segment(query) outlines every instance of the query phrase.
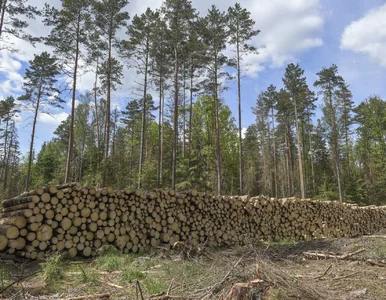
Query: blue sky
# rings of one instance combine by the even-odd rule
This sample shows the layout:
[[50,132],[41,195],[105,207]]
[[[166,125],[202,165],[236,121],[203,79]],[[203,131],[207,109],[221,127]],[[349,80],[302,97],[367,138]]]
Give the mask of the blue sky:
[[[355,103],[358,104],[367,97],[375,94],[386,98],[386,5],[384,1],[376,0],[240,0],[240,4],[250,10],[256,24],[256,29],[261,29],[261,34],[251,41],[259,50],[260,54],[246,57],[244,62],[250,66],[242,81],[243,128],[247,127],[255,121],[250,107],[255,105],[257,94],[272,84],[282,88],[282,78],[286,65],[291,62],[298,63],[304,69],[308,84],[312,87],[318,71],[323,67],[327,67],[334,63],[338,66],[339,71],[351,88]],[[35,53],[50,49],[40,44],[34,48],[20,40],[13,40],[15,47],[20,49],[19,53],[0,52],[0,98],[19,94],[25,69]],[[41,115],[37,127],[37,134],[35,149],[39,150],[42,143],[50,139],[58,124],[70,114],[69,105],[65,105],[65,109],[52,111],[52,116]],[[122,87],[113,95],[113,105],[124,108],[129,98],[133,96],[133,81],[140,80],[134,70],[126,69]],[[18,126],[22,153],[27,151],[31,129],[27,113],[22,113],[19,118]],[[162,0],[132,0],[127,9],[131,16],[143,13],[147,7],[156,8],[160,7]],[[208,8],[213,4],[224,10],[235,3],[230,0],[216,1],[192,0],[200,15],[205,15]],[[228,90],[222,96],[237,118],[237,102],[236,85],[231,83]],[[79,92],[85,92],[92,86],[94,74],[90,73],[83,76],[79,85]],[[48,34],[49,28],[43,28],[38,19],[27,29],[33,34]],[[44,0],[29,0],[30,4],[40,7],[44,4]],[[51,5],[60,5],[60,0],[50,0]],[[233,53],[227,49],[227,54]]]

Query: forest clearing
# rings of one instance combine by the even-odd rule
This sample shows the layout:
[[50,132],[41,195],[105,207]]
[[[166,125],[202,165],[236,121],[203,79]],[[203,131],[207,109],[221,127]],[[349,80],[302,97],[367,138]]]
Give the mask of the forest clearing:
[[[338,299],[385,299],[386,289],[386,236],[384,232],[377,235],[348,239],[327,239],[320,241],[298,242],[287,240],[276,242],[262,242],[242,247],[204,248],[204,255],[195,255],[187,256],[180,250],[157,249],[147,254],[125,254],[112,250],[93,259],[71,258],[60,256],[52,256],[47,261],[15,260],[5,255],[1,257],[0,266],[2,298],[23,299],[154,299],[262,299],[266,300],[283,299]],[[243,291],[247,291],[245,297],[231,297],[233,285],[244,287]],[[316,260],[315,253],[319,253],[320,257]],[[10,286],[15,280],[19,282]],[[253,280],[255,284],[247,284]]]

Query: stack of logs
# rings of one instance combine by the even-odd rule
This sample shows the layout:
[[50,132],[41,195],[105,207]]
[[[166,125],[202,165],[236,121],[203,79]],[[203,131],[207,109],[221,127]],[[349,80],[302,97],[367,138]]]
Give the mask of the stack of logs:
[[125,253],[147,251],[160,245],[168,247],[179,241],[187,241],[195,245],[206,242],[210,246],[235,245],[262,239],[313,239],[325,237],[350,237],[374,233],[386,226],[386,207],[361,207],[342,203],[294,199],[296,198],[274,199],[261,196],[250,198],[246,196],[235,197],[210,195],[193,191],[176,193],[172,190],[137,191],[115,190],[108,188],[99,189],[80,187],[74,183],[61,186],[52,186],[27,192],[15,198],[2,201],[2,213],[0,217],[0,251],[5,251],[33,259],[42,259],[46,253],[66,251],[70,256],[95,256],[102,245],[111,244]]

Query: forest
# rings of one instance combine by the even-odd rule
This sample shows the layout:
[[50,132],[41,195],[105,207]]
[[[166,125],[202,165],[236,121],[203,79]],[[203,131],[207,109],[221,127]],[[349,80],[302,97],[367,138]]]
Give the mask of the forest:
[[[194,189],[215,194],[234,195],[266,195],[272,197],[295,197],[352,202],[362,205],[386,203],[386,101],[373,94],[355,106],[350,88],[335,64],[321,67],[313,86],[307,85],[304,69],[297,63],[288,64],[282,77],[282,86],[272,85],[257,94],[254,107],[246,107],[241,96],[245,56],[258,52],[249,41],[259,35],[258,20],[253,20],[249,11],[237,3],[224,12],[213,5],[206,15],[200,16],[190,0],[164,0],[158,10],[148,9],[140,15],[129,16],[130,6],[128,0],[61,0],[61,8],[46,4],[42,10],[31,6],[24,0],[0,0],[0,50],[14,52],[6,37],[14,36],[37,45],[43,43],[51,49],[34,56],[26,68],[21,94],[9,96],[0,100],[0,197],[4,199],[36,187],[74,181],[91,186],[110,186],[121,189],[146,189],[169,188],[180,190]],[[68,103],[71,107],[71,115],[57,127],[51,140],[46,140],[40,150],[34,147],[39,116],[53,108],[61,109]],[[127,97],[127,106],[122,111],[112,104],[113,93],[121,86],[124,68],[134,69],[140,79],[134,97]],[[29,153],[20,153],[17,125],[18,114],[28,110],[32,116],[27,130],[31,132]],[[46,37],[32,36],[27,33],[29,19],[39,18],[51,31]],[[87,93],[79,93],[77,89],[79,78],[84,72],[94,72],[95,80]],[[243,130],[242,111],[253,109],[255,122]],[[224,93],[232,82],[237,86],[238,99],[225,99]],[[226,103],[238,101],[238,111],[232,111]],[[323,104],[321,108],[316,105],[317,100]]]

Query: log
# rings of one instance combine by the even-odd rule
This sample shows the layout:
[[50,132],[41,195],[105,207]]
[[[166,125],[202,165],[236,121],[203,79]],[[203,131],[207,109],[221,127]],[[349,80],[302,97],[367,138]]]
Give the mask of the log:
[[6,248],[8,244],[8,239],[6,235],[0,234],[0,251],[3,251],[5,248],[6,250]]
[[36,236],[37,240],[43,242],[48,241],[52,238],[53,234],[53,230],[49,225],[43,224],[36,232]]
[[8,207],[2,209],[2,213],[10,212],[15,211],[27,209],[33,209],[35,207],[35,203],[31,202],[27,202],[27,203],[17,205]]
[[6,208],[18,205],[32,202],[37,203],[34,201],[38,201],[40,200],[39,196],[35,195],[31,196],[24,196],[22,195],[11,199],[5,200],[2,201],[1,204],[3,208]]
[[0,235],[4,235],[9,239],[16,239],[19,235],[19,230],[16,226],[8,225],[0,225]]
[[33,214],[33,210],[31,209],[23,209],[25,210],[14,211],[0,214],[0,218],[6,218],[20,216],[24,216],[28,218],[32,216]]
[[27,221],[25,217],[23,216],[16,216],[18,217],[13,217],[0,219],[0,225],[11,225],[15,226],[20,229],[25,228],[27,224]]

